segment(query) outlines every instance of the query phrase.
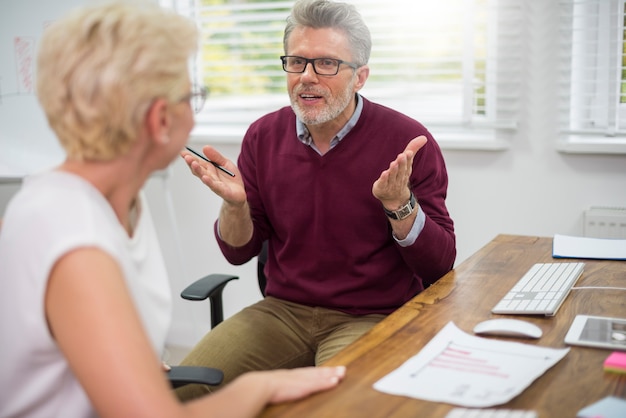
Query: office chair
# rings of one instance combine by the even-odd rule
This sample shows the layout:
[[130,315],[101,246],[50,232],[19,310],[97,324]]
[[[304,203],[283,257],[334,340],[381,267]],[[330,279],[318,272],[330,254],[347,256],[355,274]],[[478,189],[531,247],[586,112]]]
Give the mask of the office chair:
[[[228,282],[239,278],[238,276],[221,274],[210,274],[192,283],[181,292],[181,297],[187,300],[197,301],[209,298],[211,306],[211,329],[223,321],[223,305],[222,292]],[[257,258],[257,278],[261,294],[265,297],[266,278],[264,273],[264,269],[267,259],[267,243],[265,241]]]
[[173,389],[190,384],[199,384],[213,386],[221,384],[224,376],[221,370],[214,368],[199,366],[170,366],[171,368],[167,373],[167,377]]
[[[234,275],[220,274],[213,273],[197,280],[187,287],[181,293],[181,297],[187,300],[197,301],[209,299],[211,312],[211,328],[213,328],[223,321],[223,301],[222,294],[225,287],[230,281],[240,278]],[[219,385],[223,379],[223,374],[221,370],[206,367],[196,366],[172,366],[168,373],[168,377],[173,388],[175,388],[189,384]],[[263,296],[265,296],[266,277],[263,270],[267,260],[267,242],[265,242],[257,259],[257,278],[260,290]]]

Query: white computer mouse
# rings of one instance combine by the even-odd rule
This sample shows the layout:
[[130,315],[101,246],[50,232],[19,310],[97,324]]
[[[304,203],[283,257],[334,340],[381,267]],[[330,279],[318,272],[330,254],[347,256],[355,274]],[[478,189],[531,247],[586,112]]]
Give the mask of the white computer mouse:
[[517,319],[503,318],[497,318],[484,321],[477,324],[472,331],[476,334],[517,337],[534,338],[536,339],[542,337],[542,329],[532,323]]

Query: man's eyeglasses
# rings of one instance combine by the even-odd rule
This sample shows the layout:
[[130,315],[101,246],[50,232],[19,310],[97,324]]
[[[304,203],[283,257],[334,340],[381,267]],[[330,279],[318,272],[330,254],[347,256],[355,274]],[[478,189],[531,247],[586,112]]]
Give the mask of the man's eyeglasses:
[[332,76],[336,75],[338,72],[341,64],[344,64],[354,69],[358,68],[358,65],[354,63],[332,58],[316,58],[310,59],[298,56],[281,56],[280,58],[282,62],[283,70],[289,73],[303,73],[310,62],[312,64],[314,72],[319,75]]
[[180,100],[181,102],[185,101],[189,101],[191,106],[195,113],[199,113],[201,110],[209,94],[209,88],[202,86],[198,86],[192,88],[191,92],[184,96]]

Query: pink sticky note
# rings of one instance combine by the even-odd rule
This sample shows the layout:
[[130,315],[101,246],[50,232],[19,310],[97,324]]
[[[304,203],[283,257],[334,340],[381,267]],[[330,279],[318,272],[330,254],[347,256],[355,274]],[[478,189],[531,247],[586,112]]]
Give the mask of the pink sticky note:
[[608,371],[612,371],[620,373],[626,373],[626,353],[622,352],[614,352],[608,356],[604,363],[604,369]]

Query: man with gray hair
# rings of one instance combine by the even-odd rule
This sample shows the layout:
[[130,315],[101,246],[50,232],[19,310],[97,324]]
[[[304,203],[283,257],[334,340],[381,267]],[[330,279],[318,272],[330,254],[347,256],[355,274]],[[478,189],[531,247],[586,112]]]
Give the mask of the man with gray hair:
[[[281,65],[285,72],[291,105],[262,117],[248,128],[236,166],[208,145],[202,151],[210,159],[236,172],[231,178],[186,153],[185,159],[193,174],[224,200],[215,228],[216,239],[225,257],[233,264],[243,264],[258,254],[266,241],[268,247],[266,298],[234,315],[207,334],[182,363],[188,365],[207,365],[223,369],[226,382],[246,371],[322,364],[451,269],[456,255],[454,227],[446,206],[447,172],[439,146],[424,125],[400,113],[369,101],[359,93],[369,76],[370,32],[354,6],[328,0],[297,0],[287,21]],[[189,387],[178,393],[182,398],[193,397],[209,388]]]

